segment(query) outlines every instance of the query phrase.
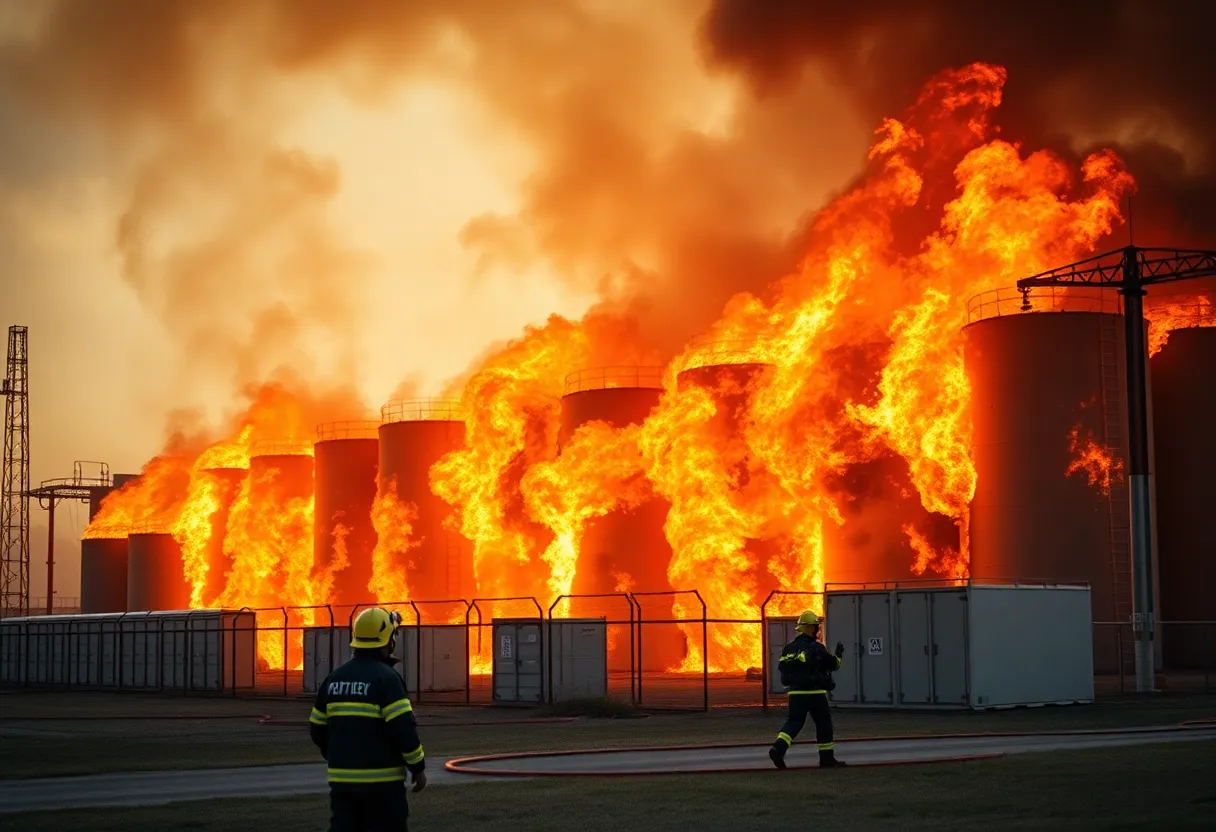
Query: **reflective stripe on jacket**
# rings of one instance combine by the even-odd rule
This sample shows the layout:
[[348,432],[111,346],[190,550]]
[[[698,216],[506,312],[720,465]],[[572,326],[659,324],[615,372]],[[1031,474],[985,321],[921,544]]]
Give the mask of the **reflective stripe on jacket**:
[[405,780],[407,771],[416,772],[425,770],[424,751],[418,735],[413,710],[402,679],[389,663],[378,657],[358,655],[328,675],[318,691],[310,716],[310,735],[328,762],[328,779],[331,784],[364,784],[398,782]]

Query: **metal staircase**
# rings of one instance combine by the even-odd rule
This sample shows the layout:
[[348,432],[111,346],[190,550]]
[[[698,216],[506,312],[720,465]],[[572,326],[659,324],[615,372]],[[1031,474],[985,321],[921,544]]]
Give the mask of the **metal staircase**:
[[[1111,612],[1113,621],[1130,622],[1133,614],[1130,536],[1130,509],[1126,473],[1128,451],[1125,433],[1127,421],[1126,406],[1120,383],[1123,377],[1119,362],[1123,349],[1118,336],[1123,324],[1121,315],[1101,314],[1100,319],[1100,372],[1103,442],[1111,459],[1120,461],[1120,469],[1111,471],[1110,486],[1107,491],[1112,585]],[[1130,630],[1122,633],[1122,649],[1118,658],[1121,672],[1134,672],[1134,639]]]

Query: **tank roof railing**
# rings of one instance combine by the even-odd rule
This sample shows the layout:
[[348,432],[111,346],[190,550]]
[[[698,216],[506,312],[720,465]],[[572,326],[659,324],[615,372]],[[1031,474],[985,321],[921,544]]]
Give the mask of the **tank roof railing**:
[[899,589],[959,588],[975,586],[1031,587],[1048,588],[1090,588],[1090,583],[1082,581],[1053,581],[1017,578],[943,578],[903,579],[888,581],[850,582],[825,582],[824,591],[887,591]]
[[707,336],[698,336],[690,340],[684,353],[678,360],[677,370],[682,371],[710,366],[753,364],[769,365],[773,363],[771,352],[771,342],[767,339],[757,337],[748,339],[714,339]]
[[1078,312],[1101,313],[1121,315],[1123,311],[1122,297],[1117,291],[1086,287],[1036,287],[1024,291],[1011,287],[991,290],[976,295],[969,299],[967,306],[967,318],[968,324],[991,318],[1034,312]]
[[386,404],[381,408],[382,424],[418,421],[463,421],[464,417],[460,400],[425,398],[393,401]]
[[252,445],[250,451],[250,458],[270,456],[313,456],[313,442],[309,440],[281,439],[265,439],[256,441]]
[[317,442],[324,441],[347,439],[374,439],[378,437],[379,422],[372,420],[356,420],[352,421],[337,421],[318,424],[316,430],[316,438]]
[[664,367],[649,365],[622,365],[590,368],[569,373],[564,380],[564,395],[592,390],[628,388],[663,389]]
[[176,524],[173,519],[165,517],[153,517],[151,518],[145,518],[132,524],[129,529],[129,535],[146,534],[166,535],[172,533]]

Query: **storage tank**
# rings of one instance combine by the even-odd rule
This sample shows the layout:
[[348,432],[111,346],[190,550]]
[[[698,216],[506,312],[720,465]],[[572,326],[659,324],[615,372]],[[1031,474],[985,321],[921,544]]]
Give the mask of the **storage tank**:
[[419,544],[409,552],[410,570],[406,576],[412,600],[433,601],[475,597],[472,543],[447,524],[453,516],[452,508],[430,490],[430,467],[443,456],[464,446],[465,428],[457,401],[422,400],[391,403],[382,408],[382,423],[379,428],[379,488],[386,493],[395,484],[396,496],[401,503],[416,506],[416,517],[411,527],[411,540]]
[[128,611],[168,611],[189,609],[190,589],[183,572],[181,548],[171,534],[169,525],[144,524],[136,527],[128,538],[127,607]]
[[314,465],[311,442],[263,441],[254,444],[250,460],[249,475],[252,479],[251,502],[261,504],[274,500],[307,499],[314,494]]
[[352,606],[372,600],[368,587],[372,572],[372,553],[377,539],[372,521],[372,510],[376,495],[379,460],[378,421],[328,423],[319,426],[314,451],[315,469],[314,560],[317,569],[323,569],[331,563],[335,545],[340,540],[346,551],[348,566],[335,574],[332,603],[341,606]]
[[81,582],[80,601],[81,613],[110,613],[127,611],[128,553],[128,539],[124,537],[111,539],[99,538],[81,540]]
[[[671,592],[667,571],[672,552],[663,529],[670,504],[656,495],[633,509],[622,508],[588,522],[582,534],[572,593],[578,595],[605,595],[627,590],[637,592]],[[642,423],[658,403],[662,393],[662,367],[608,367],[578,371],[567,376],[561,410],[559,445],[565,445],[578,427],[593,421],[603,421],[616,428]],[[640,665],[643,670],[662,671],[681,662],[686,653],[685,637],[677,627],[657,625],[644,634]],[[629,670],[630,662],[628,639],[612,639],[608,656],[610,670]],[[625,605],[616,605],[605,614],[619,620],[629,614]],[[657,602],[647,609],[658,609]]]
[[[972,322],[964,329],[966,372],[973,392],[971,405],[973,458],[978,478],[969,525],[971,578],[983,580],[1021,579],[1054,582],[1086,582],[1091,585],[1094,621],[1128,622],[1132,611],[1126,442],[1127,399],[1123,321],[1116,293],[1093,290],[1088,295],[1078,290],[1059,297],[1073,310],[1087,306],[1092,311],[1061,311],[1058,303],[1022,313],[971,301]],[[1097,626],[1095,630],[1095,668],[1099,673],[1120,670],[1118,628]],[[1107,447],[1116,468],[1109,477],[1109,488],[1103,488],[1104,473],[1096,466],[1093,483],[1084,469],[1069,473],[1088,438],[1100,449]],[[1122,669],[1130,671],[1134,655],[1130,631],[1123,627]]]
[[[1157,615],[1159,621],[1216,621],[1216,525],[1211,521],[1216,467],[1216,318],[1203,327],[1174,330],[1163,348],[1151,361],[1156,463],[1153,475],[1157,496],[1158,583],[1161,600]],[[1165,625],[1157,630],[1167,668],[1196,669],[1216,667],[1216,625]]]

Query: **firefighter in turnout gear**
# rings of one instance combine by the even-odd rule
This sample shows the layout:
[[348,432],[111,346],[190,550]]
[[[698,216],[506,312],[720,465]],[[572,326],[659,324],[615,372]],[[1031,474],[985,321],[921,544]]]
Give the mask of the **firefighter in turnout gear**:
[[830,674],[841,667],[844,648],[838,641],[834,655],[829,653],[824,645],[818,641],[821,621],[818,615],[807,610],[798,619],[796,629],[799,635],[784,647],[778,665],[782,683],[788,687],[788,717],[769,752],[770,758],[776,767],[782,769],[786,767],[784,758],[794,739],[802,729],[809,714],[814,723],[821,767],[839,767],[847,764],[835,758],[832,721],[828,701],[828,691],[836,687]]
[[401,832],[407,829],[406,777],[409,772],[416,793],[426,787],[424,753],[403,679],[393,667],[397,660],[391,656],[395,643],[395,632],[401,621],[398,613],[372,607],[361,612],[354,622],[352,636],[353,658],[330,673],[319,688],[310,717],[310,736],[327,762],[331,809],[330,832]]

